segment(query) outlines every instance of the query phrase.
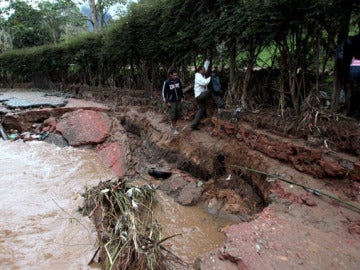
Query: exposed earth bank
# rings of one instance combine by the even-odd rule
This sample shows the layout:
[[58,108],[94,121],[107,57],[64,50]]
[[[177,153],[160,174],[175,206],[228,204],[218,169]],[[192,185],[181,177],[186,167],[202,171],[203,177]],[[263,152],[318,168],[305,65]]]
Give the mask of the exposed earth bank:
[[[20,110],[3,105],[0,109],[5,130],[16,129],[21,133],[28,131],[46,136],[45,140],[58,144],[95,148],[105,164],[119,176],[128,175],[140,175],[155,182],[148,172],[151,167],[172,172],[172,176],[166,180],[156,183],[179,203],[185,205],[203,204],[212,214],[233,220],[233,224],[221,229],[227,237],[226,243],[195,261],[193,268],[204,269],[357,269],[360,264],[360,128],[354,120],[319,112],[310,112],[298,126],[274,114],[261,112],[256,113],[242,112],[236,117],[231,109],[218,114],[210,110],[199,131],[190,131],[188,127],[194,113],[195,103],[190,98],[185,105],[185,119],[179,122],[180,135],[175,135],[170,131],[166,115],[160,101],[143,99],[141,91],[132,91],[131,95],[114,95],[109,92],[106,97],[91,93],[88,101],[65,97],[65,103],[58,106],[44,106],[37,108],[26,106]],[[102,103],[91,103],[95,98]]]

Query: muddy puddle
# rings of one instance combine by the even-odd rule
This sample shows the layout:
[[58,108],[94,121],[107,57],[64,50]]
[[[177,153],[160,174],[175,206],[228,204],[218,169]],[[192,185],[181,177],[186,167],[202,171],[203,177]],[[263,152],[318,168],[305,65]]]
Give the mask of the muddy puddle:
[[[98,185],[99,181],[103,181],[115,178],[113,174],[105,167],[93,151],[77,149],[69,147],[61,148],[42,142],[35,141],[26,143],[18,142],[0,141],[0,162],[1,166],[0,185],[0,210],[1,214],[0,225],[0,269],[48,269],[50,265],[52,269],[90,269],[88,264],[97,248],[97,239],[94,225],[90,219],[81,215],[78,211],[83,199],[81,195],[85,189]],[[223,224],[218,222],[204,210],[196,207],[186,207],[178,205],[169,197],[159,191],[158,196],[159,203],[155,209],[155,215],[162,227],[164,237],[176,234],[183,234],[170,240],[166,244],[169,248],[186,262],[192,262],[196,258],[213,249],[224,241],[224,235],[219,230]]]
[[197,258],[214,249],[224,242],[225,238],[224,234],[220,231],[222,227],[226,225],[228,221],[215,218],[207,213],[205,209],[193,206],[191,207],[178,205],[172,198],[167,196],[161,191],[159,191],[157,197],[159,202],[154,210],[154,215],[157,220],[162,226],[162,230],[164,237],[180,234],[180,235],[170,239],[163,245],[176,254],[187,263],[192,264]]

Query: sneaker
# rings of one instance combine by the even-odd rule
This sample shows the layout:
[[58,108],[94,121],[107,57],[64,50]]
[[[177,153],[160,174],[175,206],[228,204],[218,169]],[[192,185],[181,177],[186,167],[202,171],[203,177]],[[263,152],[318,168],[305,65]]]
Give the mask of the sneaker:
[[197,127],[191,127],[191,130],[199,130],[199,128]]
[[179,135],[179,132],[175,129],[173,132],[174,135]]

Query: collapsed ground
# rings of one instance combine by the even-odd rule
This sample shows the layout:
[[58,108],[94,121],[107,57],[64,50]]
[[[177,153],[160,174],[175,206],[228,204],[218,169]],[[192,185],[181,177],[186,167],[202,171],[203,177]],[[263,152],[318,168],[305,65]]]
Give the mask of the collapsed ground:
[[[360,165],[359,161],[360,145],[360,132],[356,121],[330,112],[322,108],[313,106],[303,111],[302,117],[286,120],[275,113],[260,111],[256,113],[241,112],[236,119],[232,109],[225,110],[219,115],[211,108],[199,131],[191,132],[188,127],[196,107],[191,97],[186,103],[185,119],[180,122],[181,135],[175,136],[170,132],[166,114],[158,99],[144,100],[142,91],[132,91],[131,95],[114,95],[109,91],[94,92],[88,95],[112,107],[111,115],[117,119],[132,137],[131,154],[128,175],[144,175],[150,182],[154,179],[147,174],[149,166],[172,171],[172,176],[167,180],[161,182],[161,186],[180,203],[187,205],[204,204],[210,212],[232,218],[234,225],[222,229],[228,238],[222,247],[203,256],[194,267],[203,269],[357,269],[359,258],[360,215],[357,209],[340,202],[343,200],[357,206],[359,202]],[[279,180],[278,177],[313,188],[309,190]],[[315,192],[314,189],[334,195],[341,200],[335,200]],[[249,171],[243,168],[257,169],[264,174]]]
[[[168,128],[166,115],[158,102],[154,102],[155,108],[141,98],[123,97],[116,113],[127,130],[133,134],[137,134],[141,139],[134,147],[144,154],[148,151],[147,160],[153,165],[162,160],[169,162],[176,169],[190,173],[195,182],[205,181],[198,203],[202,202],[206,204],[209,210],[236,218],[237,222],[255,220],[251,222],[223,228],[229,240],[224,246],[204,257],[198,265],[199,269],[301,269],[338,268],[357,269],[358,256],[359,217],[358,213],[335,200],[331,200],[325,196],[317,196],[307,190],[239,169],[231,165],[240,165],[283,177],[310,187],[333,194],[356,205],[359,201],[358,171],[359,133],[356,121],[336,115],[324,113],[315,126],[313,119],[309,119],[309,131],[305,137],[307,126],[303,127],[298,126],[299,136],[294,131],[290,132],[287,126],[294,126],[293,122],[286,122],[268,113],[241,113],[238,127],[239,132],[235,133],[231,111],[225,112],[219,117],[205,119],[202,131],[194,133],[189,131],[187,127],[192,116],[190,109],[186,120],[180,122],[181,136],[173,136]],[[190,200],[183,200],[184,193],[190,193],[196,189],[197,184],[187,184],[180,172],[173,177],[180,176],[180,180],[173,180],[177,185],[163,185],[174,198],[183,203],[195,203]],[[138,172],[146,173],[146,166],[138,164]],[[266,203],[271,203],[263,212],[258,213]],[[254,123],[268,127],[260,130]],[[227,120],[221,123],[220,130],[217,124],[220,119]],[[341,134],[341,136],[331,136],[331,134]],[[265,180],[276,181],[271,184]],[[344,149],[350,149],[347,154]],[[184,185],[182,190],[179,186]]]

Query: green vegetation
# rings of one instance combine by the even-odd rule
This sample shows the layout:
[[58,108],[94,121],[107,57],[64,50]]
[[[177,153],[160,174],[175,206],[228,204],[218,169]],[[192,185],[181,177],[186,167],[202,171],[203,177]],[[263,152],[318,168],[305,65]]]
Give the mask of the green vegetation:
[[[329,79],[329,71],[335,70],[333,65],[337,44],[350,34],[359,32],[360,19],[359,15],[360,2],[355,0],[275,0],[229,0],[198,1],[186,0],[142,0],[131,4],[127,14],[97,34],[81,36],[50,46],[8,51],[0,55],[0,81],[5,85],[11,85],[16,82],[30,81],[32,72],[37,71],[44,72],[55,83],[78,83],[99,86],[107,86],[112,82],[120,89],[124,87],[142,88],[149,98],[152,94],[152,88],[159,89],[168,69],[176,66],[185,85],[191,82],[193,69],[202,63],[207,58],[220,68],[226,89],[226,101],[228,105],[241,106],[246,109],[254,109],[263,105],[278,108],[281,115],[290,110],[296,114],[300,113],[301,105],[313,89],[332,93],[336,105],[338,86],[336,76]],[[54,43],[60,40],[54,25],[46,36],[34,36],[31,45],[38,45],[38,40]],[[329,80],[333,82],[333,88],[329,89]],[[13,25],[20,26],[26,22],[19,22]],[[24,41],[20,44],[30,45]]]
[[65,0],[61,0],[51,3],[47,1],[43,1],[39,3],[38,8],[35,8],[26,2],[19,0],[9,1],[8,5],[0,10],[0,14],[2,18],[0,21],[0,28],[11,37],[10,40],[1,40],[0,43],[3,51],[7,48],[14,48],[14,49],[58,43],[67,37],[72,36],[85,31],[87,27],[78,7],[71,1]]

